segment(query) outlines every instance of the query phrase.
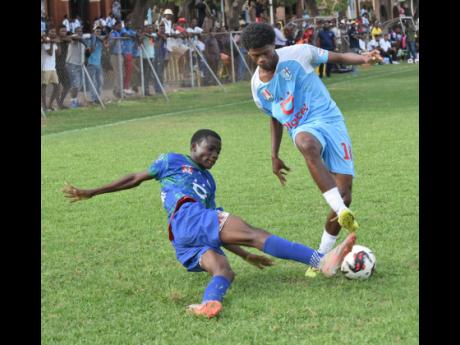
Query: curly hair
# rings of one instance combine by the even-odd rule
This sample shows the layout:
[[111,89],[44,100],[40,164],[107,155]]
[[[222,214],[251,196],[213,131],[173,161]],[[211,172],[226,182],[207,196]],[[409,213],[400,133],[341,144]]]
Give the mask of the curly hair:
[[197,131],[196,131],[192,137],[191,140],[191,144],[197,143],[198,144],[209,136],[213,137],[221,141],[221,138],[216,132],[209,129],[201,129]]
[[263,47],[270,44],[274,44],[275,38],[275,34],[274,30],[270,25],[263,23],[252,23],[245,28],[242,33],[242,44],[245,49],[255,49]]

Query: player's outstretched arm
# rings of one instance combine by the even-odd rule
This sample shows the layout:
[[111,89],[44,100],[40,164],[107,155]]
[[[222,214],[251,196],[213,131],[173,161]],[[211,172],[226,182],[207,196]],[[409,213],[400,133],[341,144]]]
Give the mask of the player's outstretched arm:
[[245,250],[239,246],[237,245],[229,244],[225,244],[224,247],[225,248],[235,254],[239,256],[244,260],[260,269],[262,269],[266,267],[267,266],[271,266],[275,263],[271,259],[265,256],[253,254]]
[[149,175],[149,171],[144,171],[142,172],[129,174],[109,184],[93,189],[80,189],[75,187],[71,185],[66,182],[64,188],[62,189],[64,196],[70,199],[70,202],[85,200],[97,195],[101,194],[114,192],[132,188],[138,186],[143,182],[147,180],[153,179],[153,177]]
[[353,53],[336,53],[329,51],[328,54],[328,63],[334,63],[352,65],[369,64],[373,64],[384,61],[380,54],[379,50],[371,50],[373,51],[363,53],[361,55]]

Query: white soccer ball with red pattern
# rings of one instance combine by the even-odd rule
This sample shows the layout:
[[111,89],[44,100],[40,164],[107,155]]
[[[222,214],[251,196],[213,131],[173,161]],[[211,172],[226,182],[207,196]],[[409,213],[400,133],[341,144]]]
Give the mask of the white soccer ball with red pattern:
[[345,277],[349,279],[364,280],[369,278],[373,273],[375,269],[376,265],[376,258],[372,250],[366,247],[359,245],[354,245],[350,253],[346,255],[341,265],[341,270]]

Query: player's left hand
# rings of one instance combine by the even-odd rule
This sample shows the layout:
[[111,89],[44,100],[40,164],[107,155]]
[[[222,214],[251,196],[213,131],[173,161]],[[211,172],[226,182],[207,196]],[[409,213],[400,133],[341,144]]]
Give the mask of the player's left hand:
[[250,254],[246,256],[245,261],[255,266],[260,269],[262,269],[266,267],[266,266],[270,266],[274,265],[274,264],[273,260],[263,255]]
[[383,62],[383,58],[380,54],[379,50],[375,49],[374,50],[362,54],[365,60],[365,64],[369,65],[370,64],[375,64],[381,62]]

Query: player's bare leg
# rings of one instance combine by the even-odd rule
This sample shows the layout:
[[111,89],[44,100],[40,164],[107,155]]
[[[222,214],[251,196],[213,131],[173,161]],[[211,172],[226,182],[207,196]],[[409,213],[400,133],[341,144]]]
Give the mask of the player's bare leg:
[[[204,294],[202,303],[189,305],[186,310],[195,315],[210,318],[216,317],[222,310],[222,299],[228,287],[221,286],[231,282],[234,280],[235,274],[232,270],[226,257],[217,253],[212,250],[209,250],[201,256],[200,262],[200,266],[205,270],[213,277]],[[219,281],[224,284],[219,285]]]
[[321,271],[326,277],[330,277],[336,274],[337,270],[340,266],[345,256],[351,251],[356,240],[356,234],[353,232],[348,235],[344,241],[332,250],[321,259],[319,267]]

